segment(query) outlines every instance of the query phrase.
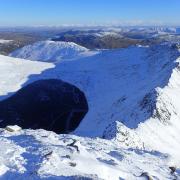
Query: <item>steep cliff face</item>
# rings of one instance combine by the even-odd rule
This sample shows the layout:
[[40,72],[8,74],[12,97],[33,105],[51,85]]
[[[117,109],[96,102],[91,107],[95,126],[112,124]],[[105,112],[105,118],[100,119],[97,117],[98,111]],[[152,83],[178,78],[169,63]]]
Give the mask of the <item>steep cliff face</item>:
[[[171,154],[173,158],[173,161],[178,163],[180,147],[179,145],[180,143],[179,137],[180,133],[180,127],[179,123],[180,117],[180,102],[179,98],[180,94],[179,90],[180,88],[180,68],[179,64],[180,60],[177,55],[175,51],[173,52],[172,49],[166,49],[166,55],[161,53],[162,56],[152,58],[153,54],[152,53],[151,60],[151,74],[152,72],[151,80],[146,84],[142,90],[143,93],[135,103],[134,101],[134,106],[130,113],[126,112],[123,120],[123,116],[119,118],[119,121],[116,121],[107,126],[103,136],[109,139],[113,139],[126,146],[143,148],[144,147],[161,151],[162,152]],[[134,121],[138,123],[137,127],[133,128],[131,126]],[[123,121],[130,115],[129,121]],[[157,53],[160,51],[157,49],[153,53]],[[128,129],[127,125],[131,124]],[[172,52],[171,56],[169,53]],[[140,95],[140,90],[138,95]],[[131,107],[131,104],[128,105]],[[159,85],[157,83],[158,81]]]

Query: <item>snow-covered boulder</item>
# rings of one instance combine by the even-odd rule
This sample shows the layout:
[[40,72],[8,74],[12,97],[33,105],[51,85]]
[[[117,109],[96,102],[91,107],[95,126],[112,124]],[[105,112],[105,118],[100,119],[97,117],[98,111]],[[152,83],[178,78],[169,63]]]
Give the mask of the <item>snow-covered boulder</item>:
[[9,125],[8,127],[7,125],[5,129],[10,132],[16,132],[21,130],[21,127],[17,126],[19,125],[15,125],[13,126]]

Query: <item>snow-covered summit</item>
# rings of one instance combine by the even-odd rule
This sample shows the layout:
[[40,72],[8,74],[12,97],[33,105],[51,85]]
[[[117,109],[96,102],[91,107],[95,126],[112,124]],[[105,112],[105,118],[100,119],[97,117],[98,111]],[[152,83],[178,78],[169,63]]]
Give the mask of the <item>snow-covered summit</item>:
[[15,51],[10,54],[10,56],[18,58],[20,58],[32,60],[50,62],[56,62],[65,59],[71,59],[83,56],[83,53],[85,53],[89,51],[87,48],[83,47],[72,42],[58,42],[47,40],[49,41],[42,41],[35,43],[31,45],[28,45]]

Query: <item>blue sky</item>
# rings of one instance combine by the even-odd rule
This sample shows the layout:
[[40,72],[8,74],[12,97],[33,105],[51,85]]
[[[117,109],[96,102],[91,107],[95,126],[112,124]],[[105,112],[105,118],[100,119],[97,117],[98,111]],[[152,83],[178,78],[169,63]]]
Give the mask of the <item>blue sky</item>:
[[180,25],[180,0],[0,0],[0,26],[6,26],[23,25],[27,26],[36,25],[51,25],[74,24],[118,24],[118,23],[127,24],[143,25],[144,24],[163,24]]

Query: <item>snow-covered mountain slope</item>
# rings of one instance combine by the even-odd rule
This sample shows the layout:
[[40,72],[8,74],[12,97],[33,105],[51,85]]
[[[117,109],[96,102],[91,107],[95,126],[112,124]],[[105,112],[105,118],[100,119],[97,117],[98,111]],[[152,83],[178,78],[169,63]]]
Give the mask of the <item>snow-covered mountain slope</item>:
[[17,90],[21,88],[21,85],[28,81],[28,76],[31,74],[39,74],[44,70],[49,68],[53,68],[54,66],[55,65],[46,63],[40,62],[38,62],[28,61],[20,59],[12,58],[5,56],[0,55],[0,82],[0,100],[6,97],[12,93],[17,91]]
[[[35,179],[53,179],[62,180],[66,179],[71,180],[87,179],[98,180],[103,179],[107,180],[111,179],[115,180],[124,179],[128,180],[143,179],[151,178],[156,179],[172,179],[180,177],[180,169],[177,169],[175,173],[171,175],[171,171],[168,165],[168,156],[155,151],[150,152],[145,150],[129,148],[131,149],[123,148],[117,143],[98,138],[94,139],[80,137],[72,135],[58,135],[54,133],[43,130],[28,130],[17,132],[9,132],[5,130],[1,130],[0,135],[0,146],[1,144],[0,153],[0,180],[14,179],[18,180]],[[75,145],[71,145],[73,141]]]
[[10,56],[20,58],[32,60],[50,62],[55,62],[66,59],[71,59],[87,55],[90,53],[89,50],[84,47],[83,47],[72,42],[64,42],[46,41],[40,41],[42,42],[38,42],[31,45],[28,45],[15,51],[10,54]]
[[[124,163],[124,167],[127,167],[128,172],[132,172],[133,166],[143,172],[148,170],[142,168],[147,164],[148,168],[152,165],[155,170],[150,170],[152,174],[161,179],[170,179],[174,177],[170,175],[167,166],[175,166],[180,167],[180,157],[179,153],[180,149],[180,127],[179,123],[180,119],[180,102],[178,98],[180,95],[180,80],[179,51],[175,46],[167,45],[159,45],[150,47],[131,47],[126,49],[116,50],[109,50],[103,51],[91,56],[78,58],[74,61],[65,61],[55,64],[20,60],[9,57],[0,56],[1,69],[0,82],[0,92],[1,98],[5,98],[7,94],[14,92],[24,85],[39,79],[58,78],[73,84],[80,88],[86,95],[89,105],[89,112],[75,132],[76,138],[80,138],[76,135],[87,137],[98,137],[108,139],[106,145],[101,147],[102,149],[94,152],[91,150],[87,150],[95,155],[88,154],[84,153],[89,157],[98,157],[98,153],[102,153],[106,157],[103,148],[107,154],[109,149],[115,148],[107,143],[118,145],[117,151],[121,154],[127,153],[124,158],[128,165],[122,160],[118,163],[118,167]],[[136,173],[127,175],[122,173],[124,170],[118,172],[122,174],[116,174],[116,170],[112,170],[110,167],[114,168],[117,166],[106,163],[106,170],[107,174],[102,175],[101,172],[97,172],[99,178],[109,179],[109,174],[115,174],[116,178],[133,179],[139,178]],[[93,143],[100,145],[107,140],[88,139],[82,137],[82,141],[88,143],[84,146],[90,145],[95,148]],[[95,174],[91,169],[87,172],[87,168],[83,169],[78,167],[74,170],[72,175],[85,174]],[[95,162],[92,164],[96,172],[103,165]],[[81,164],[88,159],[81,154],[81,160],[75,160]],[[59,174],[56,170],[51,174],[67,176],[64,174]],[[45,168],[43,173],[50,167],[41,165],[41,168]],[[133,164],[131,159],[137,163],[138,159],[141,163],[137,164]],[[58,165],[61,171],[61,166],[65,172],[66,167]],[[49,162],[53,167],[56,166],[53,162]],[[160,175],[155,174],[156,170]],[[58,149],[57,153],[62,153]],[[159,173],[160,168],[163,172]],[[66,174],[70,173],[69,169]]]

